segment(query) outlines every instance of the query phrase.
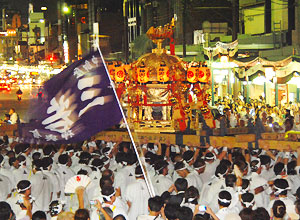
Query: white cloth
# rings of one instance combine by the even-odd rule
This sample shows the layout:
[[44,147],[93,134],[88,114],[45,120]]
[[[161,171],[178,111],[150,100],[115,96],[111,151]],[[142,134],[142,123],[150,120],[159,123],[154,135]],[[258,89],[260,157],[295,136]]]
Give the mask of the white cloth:
[[123,198],[124,193],[125,194],[127,186],[131,183],[135,181],[135,168],[132,166],[126,166],[122,168],[116,173],[114,181],[114,187],[116,188],[120,188],[121,190],[121,194]]
[[139,216],[138,216],[137,220],[155,220],[153,219],[158,220],[162,220],[164,219],[159,216],[158,217],[154,216],[146,215],[141,215]]
[[12,185],[8,177],[5,176],[0,174],[0,201],[5,201],[8,196],[11,193],[12,189]]
[[128,186],[125,193],[125,197],[126,201],[130,202],[131,204],[128,214],[130,220],[134,220],[135,219],[140,215],[148,214],[148,200],[150,197],[149,191],[148,191],[146,183],[144,179],[137,179],[137,180],[128,185]]
[[267,207],[270,201],[269,198],[269,194],[271,193],[271,189],[269,188],[267,180],[265,179],[260,175],[255,172],[254,171],[251,175],[250,190],[253,191],[257,188],[260,187],[264,187],[265,189],[265,190],[259,193],[254,195],[255,202],[258,208],[259,207]]
[[17,185],[19,181],[24,180],[30,180],[30,179],[32,175],[32,171],[28,169],[25,167],[19,167],[18,169],[14,169],[12,172],[13,175],[15,180],[16,181],[14,181]]
[[19,117],[17,113],[15,112],[11,114],[10,117],[11,124],[17,124],[19,120]]
[[278,197],[280,198],[271,201],[268,206],[267,210],[271,216],[271,210],[273,205],[276,200],[281,200],[286,206],[286,213],[289,215],[295,215],[297,216],[295,209],[294,201],[287,197]]
[[51,202],[52,193],[53,195],[52,183],[49,177],[41,172],[42,171],[37,171],[32,177],[30,181],[32,186],[31,187],[31,193],[34,198],[38,208],[38,210],[47,211],[48,211],[50,202]]
[[220,220],[225,220],[226,216],[229,214],[234,213],[238,214],[238,209],[236,207],[232,208],[226,208],[228,207],[224,208],[223,208],[219,210],[216,214],[216,215],[219,219]]
[[199,172],[193,171],[191,172],[187,175],[185,179],[186,179],[188,183],[188,187],[193,186],[198,189],[198,190],[200,194],[203,185],[202,181],[198,173]]
[[162,196],[161,195],[162,193],[166,191],[172,186],[173,182],[171,178],[167,176],[165,176],[161,174],[154,176],[153,181],[153,185],[156,195]]

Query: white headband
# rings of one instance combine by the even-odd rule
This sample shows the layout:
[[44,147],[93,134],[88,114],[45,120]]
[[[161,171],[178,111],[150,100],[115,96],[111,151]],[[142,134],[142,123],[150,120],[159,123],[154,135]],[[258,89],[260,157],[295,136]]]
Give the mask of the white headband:
[[113,192],[113,193],[107,196],[103,195],[103,199],[104,198],[108,201],[110,201],[111,197],[115,195],[116,191]]
[[275,185],[274,184],[274,189],[276,189],[276,192],[273,193],[276,195],[278,195],[283,192],[292,189],[289,187],[282,189],[278,187]]
[[194,167],[195,170],[199,170],[206,167],[206,164],[202,165],[204,166],[196,167]]
[[213,156],[210,157],[206,156],[205,155],[205,159],[211,160],[212,159],[216,159],[216,157],[214,153]]
[[30,188],[31,188],[31,182],[30,185],[27,187],[23,189],[21,189],[17,188],[17,192],[19,193],[23,191],[25,191]]
[[253,168],[254,170],[254,168],[258,169],[261,165],[261,162],[259,158],[255,159],[255,160],[259,162],[255,165],[251,166],[251,168]]
[[187,201],[190,203],[194,201],[196,198],[189,198]]
[[218,198],[219,201],[223,203],[231,203],[231,200],[224,199]]
[[174,170],[177,171],[179,171],[187,169],[186,168],[186,166],[182,166],[184,167]]
[[254,205],[254,197],[250,202],[246,202],[242,201],[242,203],[246,206],[244,207],[248,208]]

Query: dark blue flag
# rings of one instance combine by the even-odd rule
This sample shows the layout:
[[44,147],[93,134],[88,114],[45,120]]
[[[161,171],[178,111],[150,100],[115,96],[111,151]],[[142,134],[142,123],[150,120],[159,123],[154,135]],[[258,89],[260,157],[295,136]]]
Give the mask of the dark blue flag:
[[86,140],[100,131],[111,127],[119,123],[122,118],[122,115],[103,62],[101,57],[98,51],[90,54],[84,58],[72,64],[60,73],[45,83],[44,88],[45,97],[43,102],[38,102],[30,111],[30,123],[20,125],[19,130],[21,141],[31,143],[72,143]]

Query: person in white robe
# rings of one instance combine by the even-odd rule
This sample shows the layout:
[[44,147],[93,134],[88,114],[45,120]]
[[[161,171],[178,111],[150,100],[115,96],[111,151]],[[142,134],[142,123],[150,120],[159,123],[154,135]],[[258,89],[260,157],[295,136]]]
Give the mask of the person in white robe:
[[147,187],[142,171],[141,167],[139,165],[135,170],[135,174],[136,180],[127,186],[124,197],[126,200],[129,207],[129,211],[128,214],[130,220],[132,219],[136,219],[139,215],[143,215],[148,214],[148,199],[150,198],[150,194]]

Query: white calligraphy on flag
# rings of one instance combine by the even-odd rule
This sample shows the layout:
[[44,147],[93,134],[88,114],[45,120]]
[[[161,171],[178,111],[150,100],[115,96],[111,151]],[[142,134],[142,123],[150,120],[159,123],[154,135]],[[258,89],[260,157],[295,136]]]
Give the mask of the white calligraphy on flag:
[[[80,117],[93,107],[99,105],[103,105],[108,102],[112,101],[113,97],[112,95],[106,96],[100,96],[101,88],[95,88],[101,81],[101,75],[96,75],[86,74],[94,71],[99,66],[101,62],[99,58],[93,56],[90,61],[86,60],[81,66],[77,67],[73,70],[73,74],[77,79],[77,88],[82,92],[80,95],[80,101],[83,102],[88,101],[87,104],[78,111],[77,109],[79,101],[74,92],[70,89],[63,93],[62,90],[54,97],[50,100],[50,105],[47,110],[47,114],[50,116],[43,120],[42,123],[46,129],[51,131],[60,133],[61,137],[67,140],[73,137],[75,132],[73,127],[76,122],[80,119]],[[53,134],[46,134],[45,137],[46,141],[57,141],[58,137]],[[43,138],[36,128],[34,131],[30,131],[36,139]]]

